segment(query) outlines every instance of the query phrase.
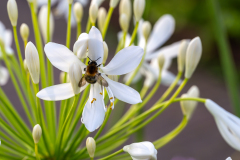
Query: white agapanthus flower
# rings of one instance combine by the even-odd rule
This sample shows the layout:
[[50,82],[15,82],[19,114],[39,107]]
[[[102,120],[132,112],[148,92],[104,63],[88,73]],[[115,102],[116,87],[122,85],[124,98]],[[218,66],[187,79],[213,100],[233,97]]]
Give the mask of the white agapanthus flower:
[[218,128],[222,136],[229,145],[235,149],[235,150],[240,151],[240,118],[228,112],[222,108],[217,104],[211,100],[209,99],[207,99],[205,103],[205,105],[206,107],[213,116],[217,125]]
[[133,160],[157,160],[157,151],[154,146],[151,142],[145,141],[146,142],[133,143],[129,145],[123,147],[123,149],[124,151],[129,153]]
[[[135,46],[128,47],[124,49],[117,53],[113,59],[104,68],[101,64],[103,59],[104,52],[103,47],[103,42],[102,37],[100,31],[96,27],[92,27],[89,34],[84,33],[80,35],[79,39],[74,46],[76,50],[77,45],[79,50],[84,50],[81,48],[88,48],[88,55],[90,62],[96,62],[98,66],[98,71],[99,75],[104,81],[108,85],[102,85],[97,82],[91,85],[89,98],[84,108],[82,117],[82,121],[85,125],[87,129],[91,132],[97,129],[103,122],[106,110],[104,102],[103,91],[103,86],[104,86],[108,93],[110,101],[113,105],[114,97],[127,103],[133,104],[140,103],[141,99],[139,93],[135,90],[125,85],[115,81],[111,80],[108,76],[113,75],[122,75],[130,72],[134,70],[139,64],[142,58],[143,54],[143,50],[141,47]],[[45,47],[45,52],[48,58],[53,65],[57,68],[65,72],[69,72],[69,68],[72,63],[79,63],[82,69],[83,75],[86,71],[86,65],[81,62],[77,56],[66,47],[62,45],[49,42]],[[37,95],[41,99],[54,101],[67,99],[74,96],[74,93],[70,83],[65,83],[46,88],[41,90]],[[81,91],[85,89],[89,84],[86,80],[86,84],[81,87]]]
[[8,80],[9,76],[8,70],[4,67],[0,65],[0,86],[2,86],[6,84]]
[[[12,39],[12,34],[11,30],[5,28],[4,24],[0,21],[0,40],[3,44],[5,48],[5,52],[9,55],[13,55],[13,52],[14,54],[12,47],[11,49]],[[3,55],[2,56],[2,51],[0,48],[0,59],[1,59]]]
[[[155,78],[155,80],[157,80],[159,72],[158,67],[157,57],[163,53],[165,57],[165,61],[162,72],[162,78],[161,83],[164,85],[168,86],[174,81],[175,77],[175,75],[169,71],[168,70],[171,64],[172,60],[172,59],[177,57],[181,41],[172,44],[167,46],[161,47],[171,36],[173,34],[175,27],[175,21],[174,19],[171,15],[167,14],[159,18],[158,20],[153,27],[153,29],[149,37],[147,44],[147,49],[144,63],[143,64],[133,81],[133,83],[139,80],[142,76],[146,75],[144,71],[140,71],[144,69],[151,72],[152,72]],[[144,48],[145,44],[145,39],[142,33],[142,27],[143,20],[141,20],[139,24],[138,35],[138,45],[143,48]],[[127,36],[125,46],[129,45],[130,40],[130,36]],[[127,74],[124,79],[126,82],[130,76],[132,73]],[[150,65],[149,65],[148,61],[151,61]],[[159,49],[157,48],[162,47]]]

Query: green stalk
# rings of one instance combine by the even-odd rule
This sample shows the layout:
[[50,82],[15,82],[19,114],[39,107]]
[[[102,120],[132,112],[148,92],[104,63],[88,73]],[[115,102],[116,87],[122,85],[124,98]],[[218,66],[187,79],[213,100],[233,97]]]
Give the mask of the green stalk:
[[125,151],[122,150],[124,149],[120,149],[120,150],[110,155],[100,159],[98,160],[106,160],[111,158]]
[[71,33],[71,16],[72,8],[72,4],[69,4],[68,8],[69,6],[68,11],[68,17],[67,30],[66,47],[69,48],[70,48]]
[[78,23],[77,24],[77,33],[76,40],[77,40],[81,33],[81,22],[80,22]]
[[239,89],[239,85],[237,77],[236,67],[235,67],[233,59],[231,55],[231,51],[227,36],[226,30],[222,20],[222,16],[220,8],[218,1],[214,0],[207,0],[208,7],[211,18],[212,26],[213,30],[215,34],[215,39],[217,43],[220,54],[221,63],[225,79],[232,104],[233,104],[234,110],[237,116],[240,117],[240,108]]
[[120,40],[119,41],[115,54],[117,54],[120,50],[124,48],[126,39],[127,32],[123,32],[123,34]]
[[105,21],[102,34],[103,40],[105,39],[106,33],[108,29],[109,24],[112,14],[114,10],[114,8],[112,7],[110,7]]
[[15,44],[17,51],[19,61],[22,72],[24,79],[25,81],[25,75],[24,77],[25,73],[25,69],[24,71],[22,56],[19,44],[17,32],[16,26],[13,26],[13,30],[14,36]]
[[162,137],[159,139],[153,142],[154,145],[156,149],[159,149],[168,143],[176,137],[186,126],[188,122],[188,120],[186,116],[184,116],[180,124],[172,131],[163,137]]
[[135,39],[137,32],[139,24],[139,21],[137,22],[136,23],[133,33],[131,37],[131,40],[129,45],[130,47],[133,43]]

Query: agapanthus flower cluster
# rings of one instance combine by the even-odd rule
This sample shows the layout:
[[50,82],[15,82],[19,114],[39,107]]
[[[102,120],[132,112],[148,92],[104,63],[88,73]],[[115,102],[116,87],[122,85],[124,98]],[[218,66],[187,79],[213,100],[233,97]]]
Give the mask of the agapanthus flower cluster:
[[[152,27],[151,23],[142,18],[145,7],[145,0],[134,0],[132,4],[131,0],[110,0],[108,11],[101,6],[103,0],[91,0],[87,14],[82,9],[88,5],[88,0],[28,0],[35,40],[29,40],[29,26],[23,23],[19,29],[24,46],[24,55],[20,49],[20,39],[17,34],[18,6],[16,0],[8,0],[7,6],[9,18],[13,28],[17,57],[11,48],[12,32],[0,22],[0,63],[0,86],[6,84],[10,76],[19,99],[25,113],[26,123],[16,110],[5,91],[0,87],[0,132],[1,140],[0,159],[69,159],[73,160],[99,158],[100,160],[111,159],[155,160],[162,155],[157,155],[159,149],[175,138],[187,125],[191,118],[198,103],[204,103],[207,109],[213,116],[217,126],[224,140],[234,149],[240,151],[240,119],[222,108],[210,99],[200,98],[200,89],[196,86],[192,86],[187,93],[180,95],[183,88],[191,78],[201,58],[202,52],[202,43],[199,37],[181,40],[167,46],[163,46],[174,32],[175,20],[170,14],[163,15]],[[169,133],[153,142],[145,141],[129,144],[125,143],[131,135],[138,133],[175,102],[180,102],[183,116],[179,126]],[[110,60],[108,59],[110,43],[104,40],[111,23],[112,12],[119,6],[119,24],[122,30],[115,35],[119,40],[114,57]],[[67,21],[67,31],[66,44],[59,44],[52,41],[54,29],[54,19],[56,15],[65,17]],[[113,119],[109,118],[115,107],[119,107],[119,100],[131,105],[127,112],[108,129],[105,125]],[[178,62],[178,75],[176,76],[167,70],[175,57]],[[146,111],[141,111],[150,101],[154,94],[163,95]],[[53,75],[53,67],[60,69],[60,84],[56,84]],[[83,14],[89,18],[85,31],[81,31]],[[164,93],[157,93],[158,88],[162,84],[170,87]],[[129,87],[132,83],[139,83],[140,79],[145,79],[140,88]],[[71,36],[78,37],[73,46],[70,45]],[[72,35],[70,31],[74,29],[76,25],[77,35]],[[134,23],[132,34],[129,30],[130,23]],[[172,94],[169,99],[166,98]]]

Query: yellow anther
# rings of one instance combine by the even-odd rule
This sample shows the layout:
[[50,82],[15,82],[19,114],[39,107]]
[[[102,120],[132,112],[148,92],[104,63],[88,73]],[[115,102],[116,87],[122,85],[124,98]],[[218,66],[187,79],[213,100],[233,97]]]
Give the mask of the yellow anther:
[[109,98],[112,99],[113,99],[113,97]]
[[94,99],[90,102],[92,103],[97,100],[95,99],[97,98],[92,98]]
[[110,107],[114,106],[113,105],[113,102],[111,102]]
[[99,93],[102,95],[103,95],[101,92]]

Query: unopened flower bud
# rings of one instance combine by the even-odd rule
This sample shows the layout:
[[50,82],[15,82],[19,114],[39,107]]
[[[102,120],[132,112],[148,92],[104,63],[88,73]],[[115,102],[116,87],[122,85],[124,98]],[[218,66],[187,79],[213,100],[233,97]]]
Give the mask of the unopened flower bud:
[[202,53],[202,46],[201,41],[199,37],[197,37],[193,39],[189,44],[188,49],[187,47],[186,60],[186,65],[185,78],[191,78],[191,77],[197,66],[200,60]]
[[132,10],[131,1],[129,0],[121,0],[119,7],[119,15],[124,14],[126,14],[127,15],[129,20],[131,19],[132,14]]
[[18,16],[18,9],[17,4],[15,0],[8,0],[7,7],[8,15],[12,25],[14,28],[17,24]]
[[40,69],[40,65],[38,52],[35,46],[32,42],[28,42],[26,46],[25,52],[25,56],[27,64],[28,69],[30,73],[32,80],[34,84],[38,84],[39,83]]
[[[181,105],[181,107],[183,114],[187,117],[188,121],[191,117],[197,105],[197,101],[181,101],[180,103]],[[192,86],[187,93],[188,94],[184,94],[180,97],[183,98],[195,98],[199,97],[199,90],[197,86]]]
[[76,2],[74,5],[74,9],[73,7],[75,17],[77,22],[78,22],[78,23],[82,21],[83,13],[83,8],[81,4],[82,3]]
[[27,41],[29,36],[29,28],[27,24],[23,23],[20,28],[20,32],[21,36],[24,41]]
[[68,4],[72,4],[73,2],[73,0],[68,0]]
[[30,72],[28,71],[27,62],[25,58],[23,62],[24,69],[26,72]]
[[106,9],[102,7],[99,9],[98,16],[98,28],[99,28],[102,33],[103,31],[103,30],[106,18],[107,14]]
[[165,58],[164,54],[162,54],[158,57],[158,61],[159,69],[162,70],[165,62]]
[[73,91],[75,95],[79,93],[80,91],[80,87],[78,87],[78,85],[82,77],[82,72],[80,64],[75,62],[76,63],[72,63],[69,68],[69,73],[68,71],[70,80],[73,90]]
[[179,50],[178,57],[178,70],[179,72],[183,72],[185,64],[186,56],[186,54],[189,42],[186,40],[182,40],[181,43]]
[[37,144],[39,141],[42,135],[42,130],[39,124],[38,124],[34,126],[32,133],[33,139],[35,144]]
[[142,17],[145,7],[145,0],[134,0],[134,13],[136,22],[138,22]]
[[[39,12],[38,19],[41,31],[42,34],[44,39],[45,43],[47,43],[47,36],[48,38],[47,32],[47,28],[48,10],[47,6],[43,6],[43,8],[42,6]],[[50,31],[49,29],[50,35],[50,40],[53,34],[54,26],[54,19],[52,13],[50,13],[50,29],[49,27]]]
[[108,47],[105,41],[103,43],[104,52],[103,61],[102,63],[105,64],[108,57]]
[[120,0],[110,0],[110,7],[115,8],[117,5],[119,1]]
[[89,154],[90,158],[94,158],[95,151],[96,149],[96,145],[95,141],[92,137],[88,137],[86,143],[86,147]]
[[120,17],[119,21],[121,28],[123,32],[127,32],[129,27],[129,22],[128,18],[126,14],[121,14]]
[[233,160],[231,159],[233,158],[229,157],[225,160]]
[[151,32],[151,26],[150,22],[146,21],[144,23],[143,21],[142,28],[142,32],[145,39],[146,40],[147,40]]
[[[69,74],[65,72],[61,72],[60,75],[60,83],[66,83],[64,82],[69,83],[70,81]],[[66,78],[66,82],[65,80]],[[66,76],[66,77],[65,78],[65,76]]]
[[95,3],[91,3],[89,10],[89,14],[90,20],[92,24],[95,24],[98,14],[98,5]]

